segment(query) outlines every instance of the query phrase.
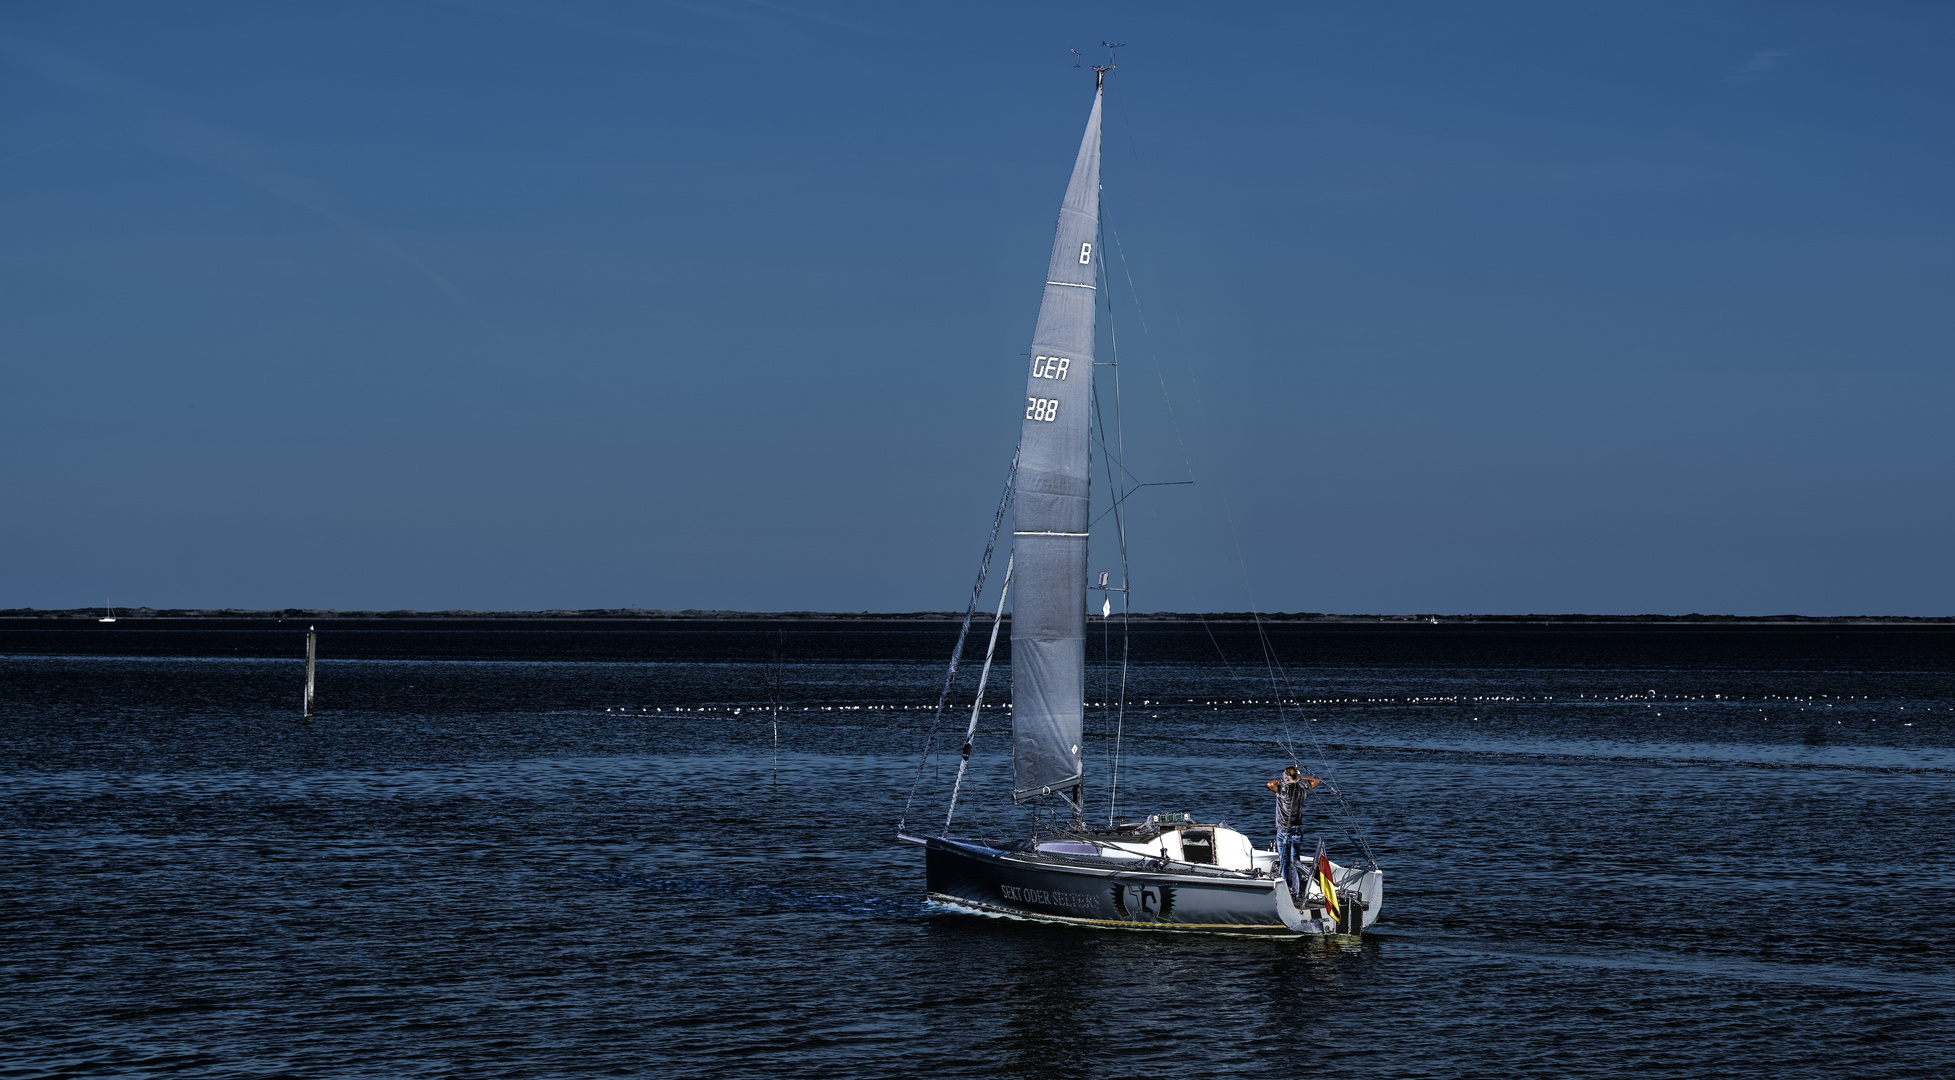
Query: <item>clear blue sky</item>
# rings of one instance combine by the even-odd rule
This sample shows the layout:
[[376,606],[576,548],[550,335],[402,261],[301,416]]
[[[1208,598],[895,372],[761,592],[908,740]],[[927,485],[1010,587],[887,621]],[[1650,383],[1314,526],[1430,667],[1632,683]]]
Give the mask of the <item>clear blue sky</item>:
[[1955,7],[1910,3],[1089,4],[485,3],[186,4],[10,3],[0,10],[0,606],[594,607],[901,610],[961,608],[1022,413],[1023,367],[1054,220],[1092,89],[1066,50],[1125,40],[1109,100],[1105,205],[1139,295],[1115,294],[1131,470],[1154,481],[1200,480],[1135,496],[1132,552],[1139,609],[1239,609],[1249,602],[1225,552],[1239,543],[1252,599],[1265,610],[1954,614]]

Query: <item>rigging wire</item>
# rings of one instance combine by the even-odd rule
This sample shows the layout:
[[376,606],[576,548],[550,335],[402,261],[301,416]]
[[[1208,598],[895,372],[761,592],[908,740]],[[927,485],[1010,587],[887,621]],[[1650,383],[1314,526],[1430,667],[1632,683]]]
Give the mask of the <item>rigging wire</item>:
[[[1096,269],[1099,281],[1108,287],[1100,291],[1107,305],[1110,365],[1112,369],[1115,400],[1114,445],[1105,456],[1110,504],[1108,511],[1114,518],[1120,553],[1122,606],[1122,655],[1118,694],[1102,694],[1107,702],[1106,711],[1112,714],[1114,730],[1109,755],[1108,829],[1116,824],[1119,768],[1124,734],[1124,717],[1129,669],[1132,596],[1125,504],[1127,498],[1142,485],[1124,466],[1124,426],[1121,399],[1116,325],[1114,319],[1111,282],[1102,259]],[[1100,401],[1096,365],[1092,393],[1094,416],[1099,421],[1101,447],[1106,450],[1106,424]],[[1134,479],[1137,487],[1122,491],[1113,474],[1116,465],[1122,474]],[[1103,617],[1103,656],[1110,665],[1110,630]],[[1104,228],[1103,224],[1097,239],[1104,251]]]
[[[1277,703],[1278,722],[1287,736],[1287,725],[1283,702],[1291,692],[1287,673],[1278,659],[1249,582],[1238,528],[1234,520],[1231,502],[1225,485],[1218,490],[1228,531],[1223,544],[1224,554],[1236,576],[1252,617],[1265,671]],[[1140,310],[1137,289],[1116,228],[1111,223],[1103,202],[1101,209],[1102,233],[1111,233],[1136,310],[1136,316],[1166,402],[1170,420],[1191,481],[1195,478],[1191,458],[1144,314]],[[1178,307],[1173,300],[1171,273],[1165,266],[1162,272],[1168,282],[1169,302],[1177,334],[1182,340],[1182,350],[1201,423],[1201,431],[1212,449],[1214,440],[1205,405],[1195,373]],[[1373,866],[1377,865],[1368,845],[1355,828],[1355,815],[1331,774],[1329,759],[1321,743],[1313,734],[1310,739],[1341,808],[1354,820],[1338,824],[1355,841]],[[1145,183],[1140,180],[1140,162],[1136,137],[1122,96],[1114,95],[1119,101],[1123,123],[1127,131],[1135,169],[1136,186],[1152,221],[1153,207]],[[1201,621],[1220,654],[1220,645],[1204,617]],[[1295,761],[1296,755],[1282,738],[1277,742]],[[1207,500],[1199,484],[1195,486],[1205,507]],[[1224,663],[1234,670],[1224,655]],[[1212,521],[1211,513],[1202,515]]]
[[[1279,728],[1286,736],[1288,729],[1285,701],[1295,693],[1269,639],[1266,626],[1251,591],[1230,504],[1225,489],[1221,494],[1224,515],[1231,529],[1226,537],[1218,536],[1224,543],[1224,555],[1235,572],[1251,614],[1268,682],[1274,695]],[[1144,317],[1139,310],[1137,289],[1117,229],[1108,221],[1105,228],[1112,237],[1136,310],[1136,317],[1149,351],[1184,461],[1192,482],[1193,466],[1167,384]],[[1309,738],[1316,758],[1322,766],[1312,771],[1321,771],[1336,795],[1343,820],[1336,821],[1339,827],[1376,867],[1369,845],[1357,827],[1357,816],[1336,780],[1329,756],[1321,741],[1313,733]],[[1233,678],[1242,678],[1228,658],[1207,619],[1198,614],[1198,618]],[[1278,737],[1278,746],[1301,767],[1296,754],[1283,737]],[[1191,359],[1189,363],[1190,380],[1196,388]],[[1203,517],[1213,521],[1213,515],[1205,512]],[[1102,207],[1103,220],[1109,218]],[[1205,511],[1208,501],[1202,496]],[[1199,496],[1202,485],[1196,484]]]
[[1015,449],[1001,497],[971,595],[952,654],[932,722],[926,733],[917,771],[899,823],[899,834],[903,831],[926,768],[932,756],[935,737],[942,723],[963,649],[985,582],[1003,519],[1013,493],[1021,446]]
[[[1282,691],[1287,680],[1278,678],[1279,665],[1268,637],[1247,576],[1246,563],[1226,486],[1222,484],[1218,489],[1229,532],[1223,547],[1225,556],[1236,575],[1255,624],[1259,643],[1273,689],[1278,690],[1280,719]],[[1137,290],[1116,229],[1108,224],[1102,228],[1111,229],[1135,305],[1137,317],[1168,406],[1185,465],[1192,481],[1194,474],[1192,459],[1175,414],[1151,335],[1140,312]],[[1169,305],[1187,369],[1189,384],[1195,397],[1202,433],[1212,452],[1214,440],[1205,405],[1192,363],[1192,352],[1186,348],[1185,331],[1174,296],[1171,266],[1164,259],[1162,273],[1165,280]],[[1129,137],[1130,153],[1134,162],[1137,190],[1158,235],[1159,229],[1150,194],[1140,177],[1141,169],[1137,143],[1129,113],[1125,110],[1124,97],[1116,95],[1121,111],[1123,124]],[[1210,629],[1210,638],[1221,650]],[[1206,495],[1202,494],[1202,502],[1206,504]]]
[[965,740],[962,746],[957,774],[947,809],[943,835],[948,836],[974,742],[987,681],[992,668],[1002,617],[1009,592],[1015,554],[1009,555],[998,601],[998,609],[991,628],[983,665],[973,704]]
[[[1122,584],[1116,588],[1103,584],[1089,587],[1089,591],[1102,591],[1104,596],[1116,591],[1123,593],[1122,632],[1123,647],[1120,683],[1116,694],[1111,675],[1110,619],[1103,617],[1102,702],[1102,738],[1107,743],[1109,784],[1108,803],[1108,828],[1113,827],[1117,810],[1118,775],[1124,727],[1125,694],[1130,646],[1131,584],[1128,578],[1124,525],[1119,511],[1125,496],[1114,485],[1109,474],[1110,499],[1114,502],[1093,524],[1113,512],[1120,525]],[[1104,435],[1105,423],[1096,383],[1090,394],[1094,416]],[[1117,362],[1104,365],[1115,367],[1114,376],[1118,377]],[[1112,472],[1113,464],[1109,455],[1108,473]],[[1118,422],[1118,409],[1116,405],[1116,426]]]

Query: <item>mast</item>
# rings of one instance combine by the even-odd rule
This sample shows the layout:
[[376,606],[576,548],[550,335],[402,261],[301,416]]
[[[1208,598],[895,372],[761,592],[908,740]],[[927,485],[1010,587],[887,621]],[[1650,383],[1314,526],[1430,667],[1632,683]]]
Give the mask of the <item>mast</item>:
[[1103,83],[1106,69],[1096,68],[1096,93],[1059,216],[1044,291],[1031,349],[1014,504],[1015,586],[1011,623],[1014,802],[1061,792],[1078,806],[1083,778],[1081,747],[1084,707],[1084,648],[1089,512],[1089,412],[1094,360]]
[[311,719],[315,684],[316,634],[314,627],[309,627],[306,642],[306,672],[303,699],[303,713],[305,719]]

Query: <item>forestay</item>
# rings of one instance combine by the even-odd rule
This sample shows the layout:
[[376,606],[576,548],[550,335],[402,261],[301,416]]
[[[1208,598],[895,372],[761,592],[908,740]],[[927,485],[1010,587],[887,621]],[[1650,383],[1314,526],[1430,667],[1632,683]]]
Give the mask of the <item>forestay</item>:
[[1102,91],[1098,89],[1062,207],[1032,346],[1014,502],[1015,579],[1011,626],[1013,723],[1014,800],[1021,801],[1075,786],[1082,780],[1081,741],[1084,706],[1084,641],[1087,574],[1089,413],[1094,357],[1099,216]]

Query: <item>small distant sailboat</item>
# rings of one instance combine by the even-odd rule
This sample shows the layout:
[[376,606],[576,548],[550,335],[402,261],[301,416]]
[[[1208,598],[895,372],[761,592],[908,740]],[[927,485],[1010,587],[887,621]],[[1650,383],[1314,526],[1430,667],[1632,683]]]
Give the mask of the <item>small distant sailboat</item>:
[[[947,909],[974,914],[1090,927],[1274,937],[1359,935],[1377,919],[1383,903],[1383,872],[1365,852],[1366,867],[1335,864],[1319,841],[1314,858],[1301,850],[1290,865],[1222,822],[1160,812],[1138,821],[1116,823],[1112,795],[1105,829],[1085,822],[1085,758],[1082,753],[1087,593],[1103,591],[1100,617],[1111,618],[1111,593],[1129,596],[1128,582],[1088,584],[1089,475],[1097,310],[1102,100],[1109,65],[1096,68],[1096,94],[1060,214],[1033,341],[1019,449],[992,530],[993,546],[1008,503],[1015,523],[996,614],[941,833],[923,834],[899,825],[899,837],[923,845],[927,894]],[[953,835],[950,831],[1009,594],[1011,603],[1012,803],[1032,805],[1034,825],[1028,838],[1003,840]],[[944,686],[947,701],[972,615],[968,610]],[[1112,507],[1125,565],[1124,497],[1115,491]],[[974,612],[994,548],[987,547],[972,602]]]
[[307,720],[312,719],[312,714],[315,686],[316,640],[316,627],[309,627],[306,642],[306,669],[303,696],[303,717]]
[[113,607],[108,605],[105,600],[105,615],[97,620],[100,623],[115,623],[117,619],[114,613]]

